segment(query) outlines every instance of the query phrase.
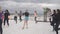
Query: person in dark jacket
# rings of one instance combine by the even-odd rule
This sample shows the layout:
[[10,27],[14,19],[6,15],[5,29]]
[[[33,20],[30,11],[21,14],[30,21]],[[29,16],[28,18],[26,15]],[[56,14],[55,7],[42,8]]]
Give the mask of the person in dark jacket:
[[55,19],[56,15],[56,10],[53,10],[53,14],[50,16],[52,16],[52,20],[51,24],[53,27],[53,32],[55,30],[54,27],[55,29],[56,18]]
[[24,30],[25,24],[27,29],[28,27],[28,26],[29,14],[28,10],[26,10],[26,12],[22,15],[26,15],[25,16],[24,24],[22,30],[23,28]]
[[22,11],[21,10],[19,15],[20,21],[22,21],[22,17],[21,19],[22,15]]
[[58,29],[60,22],[60,10],[58,9],[57,8],[56,20],[55,24],[56,22],[55,28],[56,34],[58,34],[59,27]]
[[10,14],[8,10],[6,10],[4,14],[4,24],[4,26],[6,22],[5,21],[7,21],[7,25],[9,26],[9,18]]
[[15,13],[14,19],[17,25],[17,18],[18,14],[16,10]]
[[0,8],[0,34],[4,34],[1,32],[3,32],[2,27],[2,21],[3,19],[2,18],[3,14],[1,10],[1,6]]

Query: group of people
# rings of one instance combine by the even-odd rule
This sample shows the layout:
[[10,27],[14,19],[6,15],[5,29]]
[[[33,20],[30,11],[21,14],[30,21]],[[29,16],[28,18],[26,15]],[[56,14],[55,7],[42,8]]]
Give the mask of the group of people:
[[[53,10],[53,14],[51,16],[52,17],[52,21],[51,21],[51,18],[49,18],[52,27],[53,26],[53,31],[56,31],[56,34],[58,34],[58,30],[60,30],[59,25],[60,24],[60,10],[58,9],[57,10]],[[10,14],[9,11],[7,9],[4,12],[6,13],[3,13],[2,9],[0,8],[0,32],[2,34],[3,30],[2,30],[2,22],[4,22],[4,26],[5,26],[5,23],[7,23],[8,26],[9,26],[9,16],[10,16]],[[17,24],[17,18],[19,16],[20,23],[22,21],[22,17],[24,14],[25,18],[24,18],[24,23],[22,29],[24,29],[26,25],[26,28],[28,28],[28,20],[29,20],[29,16],[30,15],[27,9],[23,14],[21,10],[18,16],[17,10],[15,13],[14,19],[16,21]],[[36,20],[37,19],[37,11],[34,11],[34,19],[36,24],[37,23]],[[6,22],[7,21],[7,22]]]
[[[28,26],[29,14],[28,10],[26,10],[23,14],[22,11],[20,11],[19,16],[20,23],[22,21],[22,17],[24,14],[25,17],[23,26],[22,30],[23,28],[24,30],[25,24],[27,29],[28,27]],[[37,11],[34,11],[34,18],[36,24],[37,22],[36,23],[37,16]],[[17,18],[18,14],[16,10],[15,14],[14,19],[16,22],[17,24]]]
[[[10,16],[9,18],[10,15],[9,11],[7,9],[3,12],[1,8],[0,6],[0,34],[2,34],[3,30],[2,29],[2,23],[4,23],[4,27],[6,22],[9,27],[9,20]],[[25,28],[25,24],[27,29],[28,27],[29,13],[27,9],[23,14],[21,10],[19,16],[20,20],[21,23],[22,19],[22,15],[26,16],[25,17],[24,19],[24,23],[22,28],[23,30]],[[18,14],[16,10],[15,14],[14,19],[16,22],[17,24],[17,20]],[[36,10],[34,14],[35,14],[35,22],[36,20]]]
[[[28,26],[29,14],[28,10],[26,10],[23,14],[22,11],[20,11],[19,16],[20,23],[22,21],[22,17],[24,14],[25,18],[24,20],[24,24],[22,28],[23,30],[26,24],[26,28],[28,28]],[[17,19],[18,15],[17,10],[14,17],[14,19],[16,22],[17,24]]]
[[2,34],[3,30],[2,32],[2,24],[4,21],[4,27],[7,20],[8,27],[9,25],[9,18],[7,17],[11,14],[7,11],[9,10],[5,10],[5,13],[3,13],[3,11],[1,9],[0,7],[0,34]]
[[53,10],[53,14],[51,15],[52,17],[52,22],[50,18],[50,22],[53,27],[53,31],[56,31],[56,34],[58,34],[58,30],[60,30],[59,26],[60,22],[60,9],[56,9],[58,10]]

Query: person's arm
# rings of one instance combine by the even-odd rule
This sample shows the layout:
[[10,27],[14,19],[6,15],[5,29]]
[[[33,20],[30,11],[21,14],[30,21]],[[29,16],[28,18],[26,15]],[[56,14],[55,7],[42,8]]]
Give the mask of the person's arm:
[[55,14],[50,15],[53,16]]

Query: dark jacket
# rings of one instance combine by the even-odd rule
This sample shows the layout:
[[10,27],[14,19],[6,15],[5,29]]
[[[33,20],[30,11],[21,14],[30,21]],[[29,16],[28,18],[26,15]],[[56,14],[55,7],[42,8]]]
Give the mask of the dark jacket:
[[22,14],[26,16],[27,16],[28,18],[29,14],[30,13],[26,12]]
[[5,13],[4,16],[5,19],[8,19],[8,16],[11,14],[9,13]]

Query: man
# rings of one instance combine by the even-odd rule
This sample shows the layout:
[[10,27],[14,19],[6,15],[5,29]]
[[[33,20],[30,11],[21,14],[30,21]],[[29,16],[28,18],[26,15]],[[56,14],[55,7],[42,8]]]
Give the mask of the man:
[[6,22],[5,21],[7,21],[7,25],[9,26],[9,18],[10,14],[7,9],[4,14],[4,24],[4,26]]
[[22,17],[21,19],[22,15],[22,11],[21,10],[19,15],[20,21],[22,21]]
[[56,17],[56,10],[53,10],[53,14],[51,15],[52,17],[51,25],[53,26],[53,32],[55,30],[54,27],[55,29]]
[[15,13],[14,19],[16,22],[17,25],[17,17],[18,15],[16,10]]
[[56,23],[55,28],[56,34],[58,34],[58,33],[59,27],[58,29],[60,22],[60,10],[58,8],[57,10],[56,19]]

